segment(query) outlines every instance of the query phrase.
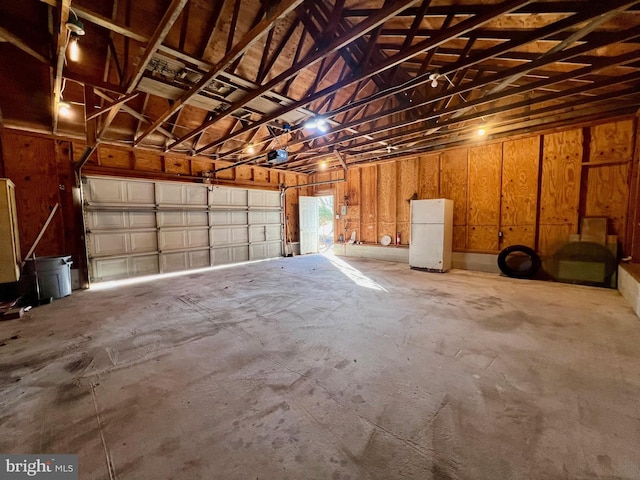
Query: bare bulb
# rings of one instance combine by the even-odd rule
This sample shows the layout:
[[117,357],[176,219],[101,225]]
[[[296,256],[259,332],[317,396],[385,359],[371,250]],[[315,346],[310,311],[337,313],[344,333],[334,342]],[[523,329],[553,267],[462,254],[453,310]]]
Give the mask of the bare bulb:
[[486,135],[486,131],[485,128],[481,127],[482,128],[479,128],[477,132],[478,136],[482,136]]
[[247,152],[250,154],[256,153],[255,152],[255,148],[253,144],[254,143],[249,143],[247,148]]
[[62,101],[60,102],[59,103],[59,113],[64,117],[69,117],[71,114],[71,106],[68,102]]
[[325,170],[327,169],[327,165],[325,161],[324,161],[320,163],[320,168],[321,170]]
[[69,58],[71,61],[78,62],[80,58],[80,52],[78,44],[77,37],[72,37],[69,47]]

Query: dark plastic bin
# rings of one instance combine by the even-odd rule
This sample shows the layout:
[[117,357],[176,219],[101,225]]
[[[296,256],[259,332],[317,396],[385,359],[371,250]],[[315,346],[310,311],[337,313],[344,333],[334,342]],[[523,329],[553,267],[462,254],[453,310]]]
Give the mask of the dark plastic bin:
[[34,290],[36,285],[36,277],[39,294],[39,300],[49,298],[59,299],[68,296],[72,293],[70,268],[72,264],[71,256],[52,256],[48,257],[38,257],[34,259],[27,259],[24,268],[24,273],[29,279],[28,283]]

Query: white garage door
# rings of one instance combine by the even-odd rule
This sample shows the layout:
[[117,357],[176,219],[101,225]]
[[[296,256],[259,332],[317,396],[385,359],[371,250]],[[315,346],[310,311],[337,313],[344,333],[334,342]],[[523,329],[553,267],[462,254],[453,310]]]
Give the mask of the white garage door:
[[84,210],[91,282],[97,282],[153,274],[178,271],[244,261],[271,258],[281,256],[282,246],[282,214],[279,192],[203,185],[97,177],[85,177],[83,181]]

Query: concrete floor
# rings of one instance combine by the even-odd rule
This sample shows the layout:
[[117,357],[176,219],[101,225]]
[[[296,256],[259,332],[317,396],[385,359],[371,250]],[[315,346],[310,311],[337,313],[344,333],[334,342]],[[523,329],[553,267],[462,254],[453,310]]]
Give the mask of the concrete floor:
[[25,319],[0,322],[0,451],[4,453],[79,453],[81,479],[388,479],[640,479],[640,321],[616,290],[509,279],[490,274],[455,271],[443,275],[413,271],[403,264],[315,256],[288,258],[103,291],[74,292],[72,296],[33,310]]

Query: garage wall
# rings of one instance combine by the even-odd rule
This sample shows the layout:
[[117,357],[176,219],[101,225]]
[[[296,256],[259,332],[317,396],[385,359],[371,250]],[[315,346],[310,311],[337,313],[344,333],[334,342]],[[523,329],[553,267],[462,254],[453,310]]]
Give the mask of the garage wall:
[[[580,216],[605,216],[610,219],[609,234],[618,235],[620,243],[630,252],[631,235],[627,235],[627,217],[637,119],[628,118],[613,122],[506,141],[471,145],[447,151],[389,162],[350,167],[346,182],[331,187],[336,196],[337,212],[347,202],[347,215],[336,221],[336,235],[355,230],[359,241],[376,244],[384,234],[394,239],[398,231],[404,244],[409,237],[409,200],[444,197],[454,199],[454,251],[496,253],[508,245],[521,244],[533,247],[542,254],[551,254],[573,233],[578,233]],[[321,181],[341,177],[342,171],[315,175],[313,181]]]
[[[85,261],[82,216],[79,191],[75,186],[73,162],[80,157],[85,147],[83,143],[64,140],[55,140],[45,135],[4,128],[0,133],[1,150],[0,175],[11,179],[16,185],[21,247],[23,256],[32,244],[55,203],[60,203],[60,210],[56,215],[35,252],[39,256],[72,254],[74,266],[84,272],[84,277],[88,279]],[[100,146],[83,169],[83,174],[146,178],[187,182],[197,182],[201,172],[224,166],[225,162],[212,162],[206,159],[175,156],[166,156],[149,151]],[[245,166],[221,172],[215,183],[224,185],[277,190],[280,184],[291,185],[308,183],[307,175],[283,172],[260,167]],[[286,204],[289,241],[298,242],[298,194],[307,194],[306,189],[289,189],[286,196]]]

